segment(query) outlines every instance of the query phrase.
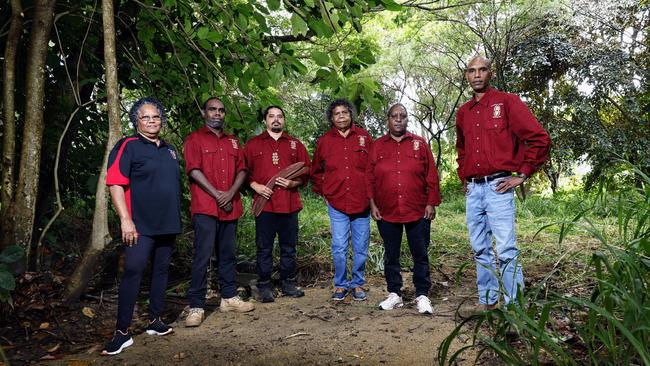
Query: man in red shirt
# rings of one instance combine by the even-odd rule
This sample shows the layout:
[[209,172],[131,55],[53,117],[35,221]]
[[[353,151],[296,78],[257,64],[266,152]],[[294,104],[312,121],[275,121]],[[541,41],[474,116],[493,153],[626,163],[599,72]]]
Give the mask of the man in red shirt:
[[[489,310],[495,308],[502,291],[505,304],[516,300],[517,290],[523,291],[523,276],[516,246],[514,188],[522,183],[542,165],[548,156],[551,139],[524,103],[516,95],[498,91],[490,87],[491,63],[489,59],[479,56],[469,62],[465,75],[475,95],[458,110],[456,118],[458,160],[458,174],[465,187],[466,195],[466,213],[470,242],[475,255],[479,301],[481,308]],[[497,277],[494,251],[492,247],[492,236],[494,236],[501,275],[501,288]]]
[[304,295],[303,291],[296,287],[295,275],[296,269],[296,247],[298,236],[298,213],[302,208],[298,188],[308,180],[308,174],[293,179],[277,178],[273,189],[266,186],[270,179],[284,168],[299,161],[309,167],[310,160],[306,149],[300,141],[284,132],[285,118],[283,110],[277,106],[269,106],[264,112],[264,122],[267,130],[248,141],[245,147],[246,166],[248,167],[250,187],[255,191],[254,202],[262,197],[268,199],[261,213],[256,219],[257,269],[259,278],[258,283],[261,302],[270,302],[274,301],[271,279],[273,268],[273,243],[277,234],[280,248],[280,276],[282,293],[286,296],[299,297]]
[[419,313],[432,314],[432,308],[428,295],[431,285],[429,269],[428,247],[430,242],[430,230],[431,222],[435,217],[435,207],[441,203],[438,181],[438,174],[432,153],[426,140],[407,131],[408,116],[405,107],[400,104],[395,104],[388,110],[388,134],[376,140],[372,146],[366,172],[366,177],[372,217],[377,221],[378,228],[384,242],[384,270],[389,296],[378,305],[382,310],[390,310],[403,305],[401,294],[402,281],[400,263],[400,253],[402,234],[405,227],[409,248],[413,257],[413,282],[416,289],[416,305]]
[[[335,269],[334,280],[335,290],[331,298],[335,301],[343,300],[350,289],[354,300],[362,301],[366,299],[366,294],[362,287],[365,283],[365,265],[367,257],[370,228],[369,202],[367,196],[365,180],[365,171],[372,140],[368,132],[353,124],[354,108],[348,101],[340,99],[332,102],[327,109],[327,118],[333,127],[318,140],[312,165],[312,190],[325,198],[330,219],[332,235],[332,255]],[[352,246],[353,258],[351,280],[347,277],[347,261],[350,239]]]
[[218,277],[221,295],[220,312],[230,311],[245,312],[255,309],[252,303],[243,301],[237,296],[236,285],[236,237],[237,221],[243,212],[239,190],[246,177],[246,167],[241,145],[235,136],[224,131],[225,107],[221,100],[213,96],[204,103],[201,113],[206,125],[191,133],[186,139],[184,145],[185,168],[190,181],[192,220],[195,234],[191,284],[187,294],[190,303],[190,307],[185,326],[199,326],[205,317],[203,310],[207,288],[207,269],[215,243],[218,249]]

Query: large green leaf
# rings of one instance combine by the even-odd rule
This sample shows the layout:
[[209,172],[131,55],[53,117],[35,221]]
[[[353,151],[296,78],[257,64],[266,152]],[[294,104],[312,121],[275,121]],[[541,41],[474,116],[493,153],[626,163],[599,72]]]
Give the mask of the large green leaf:
[[11,273],[3,271],[4,272],[0,272],[0,288],[3,289],[11,291],[15,289],[15,280]]
[[11,245],[4,249],[0,255],[0,262],[9,264],[14,263],[20,260],[24,256],[24,252],[23,248],[17,245]]
[[280,0],[267,0],[266,2],[268,6],[269,10],[274,11],[278,10],[280,7]]
[[294,13],[291,17],[292,30],[292,34],[295,35],[306,35],[308,30],[308,26],[306,22],[298,15]]
[[311,52],[311,56],[315,63],[319,66],[326,66],[330,63],[330,59],[327,53],[321,51],[315,50]]

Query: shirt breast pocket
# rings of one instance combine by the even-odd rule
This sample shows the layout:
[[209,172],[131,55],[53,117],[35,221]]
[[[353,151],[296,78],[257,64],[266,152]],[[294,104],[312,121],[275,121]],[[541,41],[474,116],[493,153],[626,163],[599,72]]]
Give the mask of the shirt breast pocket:
[[358,148],[354,150],[355,166],[359,169],[360,169],[364,170],[367,164],[368,158],[368,153],[367,149],[363,148]]
[[216,147],[206,147],[202,149],[202,170],[206,173],[211,173],[215,171],[216,167],[217,149]]
[[490,131],[499,131],[504,129],[507,127],[507,123],[505,119],[503,118],[492,118],[487,121],[486,125],[486,129]]

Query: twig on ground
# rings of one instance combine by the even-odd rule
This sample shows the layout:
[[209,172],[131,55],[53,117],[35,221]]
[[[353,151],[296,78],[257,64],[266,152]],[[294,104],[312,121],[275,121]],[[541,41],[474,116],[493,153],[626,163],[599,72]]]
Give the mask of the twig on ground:
[[295,333],[288,336],[284,337],[285,340],[291,338],[301,336],[310,335],[310,333],[304,332],[297,332],[299,333]]

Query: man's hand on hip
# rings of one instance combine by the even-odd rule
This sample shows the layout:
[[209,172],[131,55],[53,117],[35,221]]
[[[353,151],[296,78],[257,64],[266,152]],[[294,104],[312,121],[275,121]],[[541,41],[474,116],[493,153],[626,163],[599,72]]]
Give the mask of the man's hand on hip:
[[513,176],[502,180],[497,184],[496,188],[496,192],[501,193],[505,192],[512,188],[514,188],[522,184],[525,180],[523,177],[515,176]]

